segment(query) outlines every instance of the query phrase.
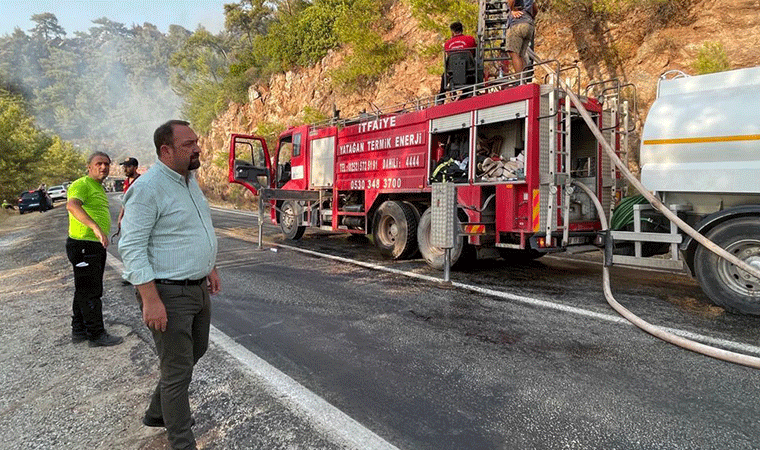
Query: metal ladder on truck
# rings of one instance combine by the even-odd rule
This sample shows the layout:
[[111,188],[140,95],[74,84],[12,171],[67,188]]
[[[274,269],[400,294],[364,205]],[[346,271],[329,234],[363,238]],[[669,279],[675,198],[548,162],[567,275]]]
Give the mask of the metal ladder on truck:
[[[556,231],[562,231],[562,247],[567,247],[569,236],[570,202],[575,188],[571,185],[573,181],[571,170],[572,119],[580,116],[580,108],[587,112],[582,105],[573,105],[559,78],[563,72],[578,67],[565,67],[547,75],[548,83],[543,87],[548,90],[548,114],[540,118],[544,120],[549,120],[548,169],[542,180],[542,185],[548,185],[548,202],[543,232],[548,243]],[[612,147],[621,149],[620,156],[626,163],[628,156],[627,149],[630,131],[630,114],[627,101],[622,101],[622,92],[624,88],[630,87],[634,89],[633,98],[636,99],[635,88],[632,84],[621,84],[616,78],[599,82],[589,83],[583,95],[588,98],[595,88],[599,89],[598,97],[602,103],[602,127],[594,126]],[[596,193],[605,208],[605,212],[610,216],[620,194],[625,195],[627,187],[622,181],[615,166],[603,153],[600,165],[602,172],[597,175],[601,178],[601,193]]]
[[525,68],[521,74],[512,74],[507,63],[512,60],[506,50],[507,34],[511,14],[508,2],[500,0],[479,0],[478,41],[478,52],[479,66],[485,76],[491,72],[487,70],[489,66],[496,68],[495,78],[507,78],[509,83],[519,83],[530,82],[534,75],[534,65],[537,61],[533,52],[534,45],[532,41],[528,53]]
[[[648,204],[634,205],[634,231],[611,231],[612,240],[623,241],[632,241],[635,245],[635,256],[617,255],[612,255],[612,263],[616,263],[633,266],[675,270],[683,270],[684,262],[679,256],[679,246],[683,239],[676,224],[671,221],[669,232],[645,232],[641,230],[641,212],[654,208]],[[609,100],[611,107],[602,112],[611,111],[613,119],[609,127],[605,126],[601,129],[591,119],[590,114],[580,102],[575,99],[567,98],[565,102],[573,104],[597,139],[604,138],[600,145],[608,145],[614,149],[618,138],[624,145],[625,151],[621,152],[621,162],[627,163],[627,149],[628,135],[632,130],[629,126],[630,118],[627,100],[621,102],[621,90],[626,87],[633,87],[634,93],[632,97],[636,101],[635,86],[631,84],[621,84],[616,80],[609,80],[598,84],[613,83],[614,87],[603,90],[612,93],[612,98],[604,100],[606,104]],[[646,242],[665,243],[669,245],[669,259],[643,257],[641,244]],[[668,205],[669,209],[675,214],[691,209],[690,205]],[[617,182],[611,186],[613,195],[618,188]],[[613,166],[612,173],[615,180],[615,170]],[[610,132],[609,136],[604,136],[604,132]],[[636,106],[634,102],[634,111]]]
[[478,57],[482,62],[483,70],[488,63],[495,63],[498,68],[498,77],[500,78],[507,75],[503,73],[504,62],[511,60],[505,51],[506,41],[506,37],[510,12],[507,1],[493,0],[479,0],[479,12],[478,31],[479,53]]
[[[603,117],[603,127],[599,130],[607,136],[607,140],[614,149],[619,141],[619,157],[627,166],[629,162],[629,155],[628,150],[630,133],[635,129],[631,127],[631,117],[628,100],[623,100],[622,91],[630,88],[633,92],[631,96],[634,103],[634,110],[638,109],[635,101],[637,97],[635,85],[631,83],[621,83],[617,78],[603,81],[591,83],[586,86],[584,96],[589,97],[593,95],[604,102]],[[611,183],[605,187],[611,187],[613,203],[607,212],[611,216],[613,204],[627,195],[628,187],[620,177],[614,165],[610,169]]]
[[[562,229],[563,234],[561,246],[566,248],[569,238],[569,208],[572,191],[570,170],[571,166],[570,153],[572,140],[571,127],[571,121],[572,115],[570,102],[566,99],[566,95],[555,79],[560,76],[559,72],[549,74],[549,83],[551,87],[548,93],[549,113],[544,119],[549,120],[548,165],[548,171],[546,178],[542,179],[542,184],[548,184],[548,196],[546,217],[544,231],[547,245],[551,245],[553,233]],[[558,223],[561,214],[563,224]],[[562,210],[560,215],[557,210]],[[561,104],[562,99],[566,100]]]

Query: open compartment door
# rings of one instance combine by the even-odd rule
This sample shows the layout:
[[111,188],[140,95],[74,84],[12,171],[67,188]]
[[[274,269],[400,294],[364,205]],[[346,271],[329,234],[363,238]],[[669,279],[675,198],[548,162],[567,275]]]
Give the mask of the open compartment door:
[[261,137],[248,135],[233,134],[230,141],[229,164],[229,182],[241,184],[251,191],[254,195],[258,195],[258,191],[262,188],[269,187],[273,176],[271,169],[271,164],[265,139]]

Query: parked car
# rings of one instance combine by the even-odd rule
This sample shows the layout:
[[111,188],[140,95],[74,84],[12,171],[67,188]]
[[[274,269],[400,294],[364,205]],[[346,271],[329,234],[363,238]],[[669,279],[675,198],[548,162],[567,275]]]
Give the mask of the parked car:
[[57,185],[51,187],[47,190],[50,197],[53,202],[60,200],[67,200],[67,188],[62,185]]
[[39,211],[41,212],[52,208],[52,201],[49,196],[46,195],[41,197],[39,191],[29,191],[25,192],[22,192],[18,200],[19,215],[29,211]]

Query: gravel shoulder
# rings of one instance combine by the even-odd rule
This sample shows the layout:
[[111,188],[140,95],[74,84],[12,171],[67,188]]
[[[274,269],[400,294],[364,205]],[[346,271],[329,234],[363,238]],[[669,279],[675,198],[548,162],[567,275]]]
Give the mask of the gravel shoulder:
[[[119,274],[111,267],[106,268],[103,299],[106,327],[110,333],[126,337],[123,344],[108,348],[90,348],[86,343],[72,344],[70,338],[70,311],[73,292],[73,275],[64,251],[67,221],[65,207],[60,204],[45,214],[33,213],[21,215],[0,211],[0,327],[4,349],[0,357],[0,428],[3,432],[0,449],[169,449],[164,429],[144,427],[140,421],[158,377],[157,360],[149,332],[142,323],[132,287],[122,286]],[[290,407],[260,379],[214,343],[196,367],[190,397],[196,423],[194,430],[200,449],[334,449],[347,447],[330,437],[331,433],[308,416]]]

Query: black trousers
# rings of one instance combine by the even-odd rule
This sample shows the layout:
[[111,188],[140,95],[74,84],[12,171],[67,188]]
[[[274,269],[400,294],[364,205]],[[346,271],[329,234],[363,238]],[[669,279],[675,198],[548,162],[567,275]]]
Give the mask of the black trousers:
[[106,251],[100,242],[79,240],[68,238],[66,242],[66,250],[67,256],[72,265],[74,273],[75,290],[72,308],[72,333],[77,335],[84,336],[91,340],[96,339],[105,332],[102,310],[103,278],[106,260]]

